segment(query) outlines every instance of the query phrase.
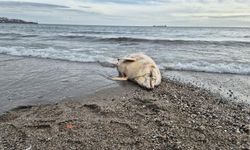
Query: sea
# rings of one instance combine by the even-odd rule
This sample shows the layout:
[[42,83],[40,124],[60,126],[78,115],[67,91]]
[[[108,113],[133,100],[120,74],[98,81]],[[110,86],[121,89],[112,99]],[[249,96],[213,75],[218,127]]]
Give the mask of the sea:
[[[176,27],[154,26],[110,26],[76,25],[18,24],[0,24],[0,53],[3,63],[7,60],[22,58],[49,62],[54,61],[64,63],[66,62],[80,65],[87,64],[93,65],[94,64],[99,65],[98,72],[109,72],[110,69],[115,70],[113,63],[116,59],[132,53],[142,52],[152,57],[156,62],[163,73],[163,75],[180,80],[184,82],[200,82],[200,84],[207,84],[210,89],[213,89],[211,85],[215,85],[216,88],[220,90],[225,86],[227,92],[223,92],[231,96],[232,91],[238,92],[242,99],[249,100],[250,86],[249,80],[250,72],[250,28],[238,27]],[[7,85],[6,74],[4,74],[13,63],[4,64],[5,68],[0,69],[0,77],[5,76],[0,83],[6,83],[2,87],[0,95],[6,95],[6,91],[10,92],[16,82]],[[7,74],[9,83],[12,81],[13,72]],[[109,76],[109,73],[104,73],[103,76]],[[20,74],[21,70],[15,72],[15,74]],[[34,76],[33,80],[40,77]],[[26,66],[31,63],[25,63]],[[42,67],[46,69],[46,65]],[[26,73],[33,69],[29,69]],[[54,71],[57,69],[50,69]]]
[[68,61],[73,61],[87,63],[99,63],[107,65],[115,59],[131,53],[140,52],[145,53],[155,59],[161,69],[172,70],[179,70],[203,72],[224,73],[240,74],[245,75],[250,75],[250,28],[224,28],[192,27],[143,27],[139,26],[133,27],[129,26],[87,26],[65,25],[23,25],[17,24],[6,25],[4,24],[0,26],[0,53],[9,55],[50,59],[56,59]]

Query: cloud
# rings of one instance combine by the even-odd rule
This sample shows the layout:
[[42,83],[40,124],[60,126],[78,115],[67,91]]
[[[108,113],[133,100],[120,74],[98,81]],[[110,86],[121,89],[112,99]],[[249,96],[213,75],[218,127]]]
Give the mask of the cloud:
[[37,3],[29,2],[19,2],[15,1],[17,2],[0,1],[0,7],[33,7],[48,8],[68,8],[70,7],[60,5],[50,4]]
[[212,18],[223,19],[232,18],[230,19],[239,18],[245,18],[249,19],[250,18],[250,14],[242,15],[244,14],[240,15],[209,15],[205,16],[207,15],[198,16],[194,16],[194,17],[203,18]]
[[[85,2],[100,3],[109,3],[124,4],[158,4],[162,2],[162,0],[86,0]],[[167,2],[166,0],[165,2]]]
[[147,3],[147,0],[143,1],[144,0],[87,0],[87,2],[102,3],[114,3],[129,4],[140,4],[145,2],[146,1]]
[[35,19],[43,23],[60,23],[83,24],[102,24],[125,25],[147,25],[162,24],[184,26],[195,26],[193,25],[210,26],[219,25],[226,26],[232,24],[238,26],[245,25],[250,26],[249,19],[250,21],[250,0],[53,0],[55,1],[47,0],[14,0],[4,1],[0,0],[0,15],[10,16],[25,17],[29,19]]

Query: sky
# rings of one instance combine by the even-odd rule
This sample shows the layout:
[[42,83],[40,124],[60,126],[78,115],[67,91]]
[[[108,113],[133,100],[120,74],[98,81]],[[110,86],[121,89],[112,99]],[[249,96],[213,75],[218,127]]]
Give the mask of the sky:
[[202,26],[215,27],[219,26],[230,27],[250,27],[250,0],[7,0],[0,0],[0,17],[4,17],[22,19],[28,21],[35,21],[39,23],[52,24],[64,24],[87,25],[129,25],[131,26],[136,25],[138,26],[143,25],[147,26],[156,25],[179,26]]

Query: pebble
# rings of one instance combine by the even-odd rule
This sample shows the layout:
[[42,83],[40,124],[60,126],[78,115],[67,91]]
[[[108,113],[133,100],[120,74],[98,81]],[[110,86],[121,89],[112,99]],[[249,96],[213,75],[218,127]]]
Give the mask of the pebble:
[[206,129],[205,126],[204,127],[203,125],[198,128],[203,131],[204,130]]
[[240,128],[240,130],[241,130],[249,135],[250,135],[250,124],[246,125],[242,125]]

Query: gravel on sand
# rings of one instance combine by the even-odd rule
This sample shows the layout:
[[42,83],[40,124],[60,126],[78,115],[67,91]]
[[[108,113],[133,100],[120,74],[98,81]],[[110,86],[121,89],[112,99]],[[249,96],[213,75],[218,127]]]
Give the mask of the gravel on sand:
[[80,100],[69,100],[54,104],[27,106],[21,106],[0,116],[0,149],[4,149],[8,150],[15,149],[29,150],[44,149],[48,150],[53,149],[153,149],[235,149],[250,149],[250,104],[238,103],[225,99],[206,90],[190,85],[164,79],[160,86],[150,91],[139,88],[131,88],[123,89],[122,94],[118,94],[110,90],[105,92],[107,96],[96,94],[86,98],[92,99],[85,103]]

